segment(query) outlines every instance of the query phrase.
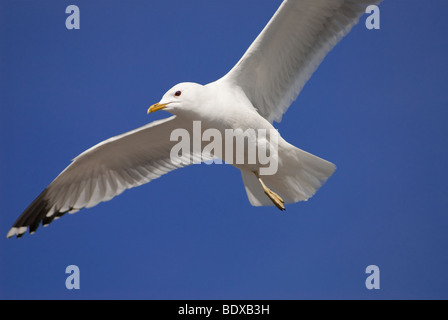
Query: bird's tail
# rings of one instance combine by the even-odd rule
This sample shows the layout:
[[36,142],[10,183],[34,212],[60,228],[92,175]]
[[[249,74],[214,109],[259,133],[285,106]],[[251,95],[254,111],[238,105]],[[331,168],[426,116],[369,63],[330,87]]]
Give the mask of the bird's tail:
[[[326,181],[333,173],[337,167],[334,164],[295,147],[291,145],[292,149],[282,159],[277,172],[273,175],[265,175],[260,177],[267,186],[283,198],[285,204],[308,200]],[[264,206],[273,205],[272,201],[266,195],[260,183],[254,173],[245,170],[241,170],[244,184],[250,203],[254,206]]]

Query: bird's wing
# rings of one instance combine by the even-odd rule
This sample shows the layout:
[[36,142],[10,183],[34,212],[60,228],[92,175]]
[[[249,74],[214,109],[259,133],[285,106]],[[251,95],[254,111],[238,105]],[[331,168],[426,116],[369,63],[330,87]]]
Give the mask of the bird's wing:
[[[92,207],[103,201],[107,201],[118,195],[127,189],[141,185],[159,177],[170,171],[188,164],[192,159],[180,158],[173,163],[170,158],[171,149],[178,141],[170,141],[171,132],[176,129],[184,129],[191,133],[191,124],[174,116],[165,119],[156,121],[137,129],[104,141],[87,150],[75,158],[72,162],[28,207],[17,220],[7,235],[8,239],[16,234],[18,238],[23,235],[29,226],[31,234],[35,231],[41,223],[46,226],[55,219],[68,212],[72,213],[84,208]],[[189,158],[191,155],[181,155]]]
[[283,114],[297,97],[305,84],[330,50],[345,36],[358,21],[360,16],[365,12],[368,5],[377,4],[383,0],[285,0],[269,22],[248,49],[240,60],[221,80],[227,80],[242,88],[254,106],[262,116],[272,123],[274,121],[280,122]]

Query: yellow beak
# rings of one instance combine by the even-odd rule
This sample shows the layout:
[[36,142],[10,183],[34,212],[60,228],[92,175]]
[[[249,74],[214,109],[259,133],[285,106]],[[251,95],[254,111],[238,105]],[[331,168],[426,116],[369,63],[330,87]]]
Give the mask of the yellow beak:
[[165,108],[168,103],[162,103],[164,104],[157,103],[153,105],[148,108],[147,113],[148,114],[152,112],[154,112]]

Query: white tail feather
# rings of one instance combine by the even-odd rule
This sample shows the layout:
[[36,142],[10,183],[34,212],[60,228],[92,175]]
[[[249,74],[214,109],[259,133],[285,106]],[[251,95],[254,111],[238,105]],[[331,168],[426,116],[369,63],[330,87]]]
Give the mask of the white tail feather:
[[[326,181],[333,173],[337,167],[334,164],[295,147],[291,146],[291,150],[282,157],[277,173],[273,175],[260,176],[265,184],[284,199],[285,204],[308,200]],[[245,185],[246,192],[250,202],[254,206],[264,206],[273,205],[272,201],[265,194],[262,187],[254,173],[245,170],[241,170],[243,181]]]

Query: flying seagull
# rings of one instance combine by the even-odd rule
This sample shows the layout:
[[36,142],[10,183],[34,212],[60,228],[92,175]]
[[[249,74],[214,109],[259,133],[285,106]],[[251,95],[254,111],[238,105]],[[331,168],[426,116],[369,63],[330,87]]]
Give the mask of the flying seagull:
[[[239,61],[226,75],[214,82],[204,85],[186,82],[178,84],[166,92],[160,101],[149,108],[148,113],[163,109],[171,113],[171,117],[153,122],[132,131],[108,139],[79,154],[23,212],[7,234],[8,239],[13,236],[21,237],[27,230],[33,234],[40,224],[45,226],[66,213],[73,213],[83,208],[92,207],[103,201],[107,201],[120,194],[125,190],[142,185],[170,171],[188,165],[187,161],[177,161],[170,154],[177,142],[170,139],[172,131],[182,129],[192,133],[195,121],[201,121],[202,129],[214,128],[222,132],[227,129],[242,129],[273,130],[272,121],[280,122],[284,113],[299,94],[307,81],[327,54],[356,24],[368,5],[377,4],[382,0],[285,0]],[[279,136],[274,154],[279,165],[274,174],[263,174],[261,162],[234,164],[241,172],[247,195],[251,204],[255,206],[274,205],[281,210],[285,210],[285,204],[308,200],[334,172],[335,166],[329,162],[293,146]],[[193,152],[192,158],[203,160],[200,154]]]

